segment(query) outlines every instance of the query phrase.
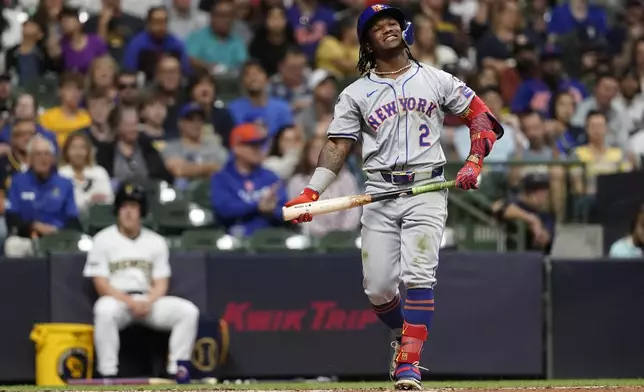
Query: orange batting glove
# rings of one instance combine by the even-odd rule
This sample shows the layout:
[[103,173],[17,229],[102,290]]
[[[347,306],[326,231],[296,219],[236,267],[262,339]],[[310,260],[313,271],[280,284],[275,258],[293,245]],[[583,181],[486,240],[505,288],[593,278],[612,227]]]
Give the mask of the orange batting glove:
[[[301,192],[299,196],[289,201],[285,205],[285,207],[290,207],[295,205],[304,204],[317,201],[320,196],[318,192],[312,189],[307,187]],[[312,215],[308,213],[304,213],[299,216],[291,221],[293,224],[308,222],[312,222]]]

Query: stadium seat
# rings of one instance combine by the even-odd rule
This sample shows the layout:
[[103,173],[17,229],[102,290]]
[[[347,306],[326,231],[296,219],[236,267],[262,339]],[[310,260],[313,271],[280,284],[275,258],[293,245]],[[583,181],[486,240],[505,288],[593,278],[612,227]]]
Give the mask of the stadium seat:
[[256,231],[255,233],[248,238],[247,246],[249,251],[254,252],[277,252],[290,250],[293,249],[287,246],[287,241],[292,237],[298,236],[297,234],[290,230],[282,228],[269,228]]
[[34,241],[34,247],[38,256],[43,256],[50,252],[79,253],[83,253],[79,248],[79,242],[83,237],[83,233],[72,230],[63,230],[51,235],[40,237]]
[[94,204],[89,206],[87,229],[89,234],[93,235],[104,228],[111,225],[115,223],[116,219],[114,215],[114,207],[111,205]]
[[180,243],[180,249],[188,251],[208,251],[210,252],[219,250],[216,242],[226,233],[222,230],[207,229],[209,230],[186,230],[182,233]]
[[55,106],[59,104],[58,93],[58,78],[53,75],[48,75],[46,76],[27,81],[19,90],[22,92],[28,93],[34,96],[40,106],[47,109]]
[[242,94],[240,90],[240,83],[238,78],[233,76],[217,76],[217,99],[227,103],[241,96]]
[[205,208],[211,208],[210,193],[210,180],[201,180],[199,181],[193,181],[189,186],[187,190],[186,195],[188,200],[201,206]]
[[353,250],[357,250],[356,241],[359,236],[359,233],[352,231],[334,231],[328,233],[319,240],[318,249],[324,252],[331,252]]
[[[180,235],[185,230],[203,226],[204,222],[208,222],[205,217],[201,222],[197,222],[194,217],[191,216],[191,212],[197,208],[201,210],[201,207],[182,200],[175,200],[175,201],[163,204],[155,207],[152,214],[158,226],[160,233],[164,235]],[[203,215],[207,215],[205,211]]]

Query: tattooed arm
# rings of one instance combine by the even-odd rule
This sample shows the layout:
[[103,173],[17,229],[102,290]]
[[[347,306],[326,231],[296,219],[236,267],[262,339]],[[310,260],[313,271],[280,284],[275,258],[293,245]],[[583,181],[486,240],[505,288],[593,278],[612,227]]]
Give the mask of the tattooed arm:
[[320,153],[318,160],[318,167],[322,167],[331,171],[337,175],[341,169],[351,150],[355,141],[353,139],[341,138],[331,138],[326,143]]

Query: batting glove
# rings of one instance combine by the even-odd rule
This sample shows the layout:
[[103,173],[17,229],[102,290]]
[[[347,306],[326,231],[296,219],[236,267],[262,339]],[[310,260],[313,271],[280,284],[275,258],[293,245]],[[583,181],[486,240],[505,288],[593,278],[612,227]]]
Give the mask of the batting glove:
[[482,167],[482,159],[476,155],[470,155],[467,159],[465,165],[461,168],[457,174],[456,179],[456,187],[466,190],[474,189],[478,189],[478,178],[480,174]]
[[[285,205],[285,207],[290,207],[296,205],[310,203],[318,200],[320,196],[318,192],[312,189],[307,187],[301,192],[299,196],[289,201]],[[307,222],[311,222],[313,217],[310,213],[305,213],[290,221],[295,224]]]

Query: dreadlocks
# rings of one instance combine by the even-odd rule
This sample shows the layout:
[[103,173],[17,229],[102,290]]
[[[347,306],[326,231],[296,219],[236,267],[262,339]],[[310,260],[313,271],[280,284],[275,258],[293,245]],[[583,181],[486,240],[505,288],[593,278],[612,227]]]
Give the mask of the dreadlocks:
[[[367,50],[368,44],[368,34],[364,34],[364,38],[360,44],[359,60],[357,64],[356,68],[362,76],[376,67],[376,62],[375,55],[373,50],[369,51]],[[405,50],[407,54],[409,59],[419,65],[419,62],[412,54],[409,47],[405,43]]]

